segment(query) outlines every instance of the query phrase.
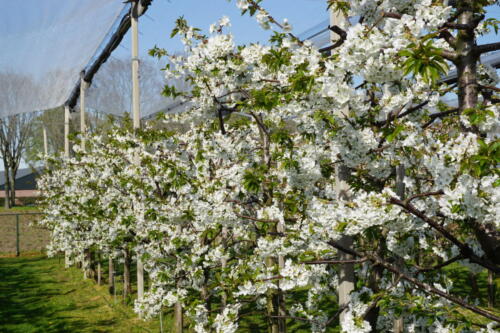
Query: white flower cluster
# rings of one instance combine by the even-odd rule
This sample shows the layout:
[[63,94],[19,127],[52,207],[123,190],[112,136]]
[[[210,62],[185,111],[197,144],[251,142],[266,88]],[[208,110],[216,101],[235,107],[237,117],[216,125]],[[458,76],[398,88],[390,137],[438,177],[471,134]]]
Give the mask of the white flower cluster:
[[[190,26],[181,32],[188,53],[173,58],[165,75],[187,78],[192,108],[183,115],[165,116],[164,123],[133,133],[117,126],[104,135],[88,137],[87,149],[68,159],[48,159],[49,170],[38,183],[46,204],[43,224],[52,230],[51,254],[63,250],[75,257],[92,247],[114,257],[126,248],[142,258],[152,286],[135,310],[151,317],[163,308],[180,302],[198,332],[235,332],[249,311],[268,311],[261,316],[272,322],[280,313],[271,305],[286,300],[288,315],[301,318],[315,332],[325,331],[331,307],[322,306],[333,299],[339,282],[338,270],[325,262],[338,258],[339,250],[331,244],[348,235],[353,241],[353,248],[362,253],[379,253],[385,258],[397,258],[403,272],[417,272],[416,278],[430,286],[443,281],[446,273],[420,272],[418,265],[450,259],[458,251],[415,211],[439,221],[439,225],[452,231],[462,241],[474,245],[473,252],[479,257],[488,252],[470,233],[466,223],[473,223],[481,228],[499,228],[499,178],[495,163],[482,162],[498,142],[498,108],[485,104],[486,116],[474,122],[480,133],[462,132],[463,122],[444,119],[433,126],[426,125],[443,106],[439,101],[440,91],[418,76],[411,77],[402,71],[400,51],[440,25],[450,16],[450,7],[429,0],[417,1],[386,0],[377,2],[360,0],[350,1],[350,14],[365,17],[363,22],[347,27],[347,39],[329,55],[323,55],[308,43],[301,43],[284,35],[271,46],[253,45],[236,48],[232,36],[221,31],[231,23],[225,17],[212,26],[209,38],[197,36]],[[357,289],[351,294],[351,301],[341,324],[344,332],[368,332],[376,325],[382,330],[388,321],[369,322],[362,317],[377,296],[387,313],[395,313],[396,306],[412,310],[405,320],[410,332],[432,325],[435,332],[453,328],[453,318],[442,311],[437,315],[425,309],[452,306],[407,283],[393,285],[394,273],[374,269],[373,262],[360,258]],[[262,9],[255,16],[266,29],[271,23],[269,14]],[[389,18],[377,24],[383,11],[403,13],[401,20]],[[393,202],[411,197],[412,211]],[[240,10],[249,10],[249,0],[237,0]],[[395,181],[402,165],[404,180]],[[176,130],[175,121],[190,127]]]

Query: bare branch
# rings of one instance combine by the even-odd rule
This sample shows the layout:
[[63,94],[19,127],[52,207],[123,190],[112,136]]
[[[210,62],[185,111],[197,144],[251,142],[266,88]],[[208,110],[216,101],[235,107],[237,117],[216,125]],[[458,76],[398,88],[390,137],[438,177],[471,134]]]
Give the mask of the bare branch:
[[451,47],[455,48],[457,44],[456,38],[446,29],[442,29],[439,34],[439,38],[441,38],[445,40]]
[[343,260],[323,259],[318,260],[304,261],[300,263],[311,265],[328,264],[351,264],[367,262],[368,258],[360,258],[362,259],[347,260]]
[[276,223],[280,222],[278,220],[260,219],[249,216],[237,214],[234,214],[238,217],[243,219],[247,219],[253,221],[265,223]]
[[459,248],[461,254],[472,262],[480,265],[491,270],[492,271],[498,273],[500,272],[500,267],[489,261],[490,260],[483,259],[476,255],[472,249],[466,244],[460,241],[452,234],[441,225],[437,222],[427,216],[411,204],[401,200],[394,197],[391,197],[389,202],[399,206],[409,213],[421,219],[447,239]]
[[419,198],[431,196],[437,196],[445,194],[443,190],[439,190],[439,191],[428,192],[417,194],[414,195],[404,200],[405,203],[407,204],[411,202],[413,200]]
[[444,117],[450,115],[454,114],[458,114],[459,112],[458,108],[454,109],[449,110],[433,114],[430,115],[431,119],[421,127],[424,128],[424,129],[431,125],[436,119]]
[[500,88],[493,86],[488,86],[480,85],[478,86],[482,89],[494,90],[492,91],[500,92]]
[[500,323],[500,317],[494,314],[477,307],[469,304],[458,298],[421,281],[407,274],[378,256],[369,254],[364,255],[352,249],[343,247],[334,241],[330,241],[327,243],[346,253],[352,254],[357,257],[367,257],[376,264],[380,265],[397,276],[413,284],[426,293],[432,295],[437,295],[446,299],[460,306],[480,315]]
[[500,42],[495,42],[497,43],[493,43],[481,45],[477,46],[475,51],[476,51],[477,54],[481,54],[494,51],[500,50]]
[[318,51],[321,53],[325,53],[330,51],[342,45],[345,41],[347,37],[347,32],[336,25],[332,25],[334,26],[329,26],[329,29],[334,32],[340,37],[333,45],[326,47],[323,48]]
[[426,272],[440,269],[453,263],[464,258],[462,255],[458,255],[440,264],[430,267],[422,267],[418,269],[418,272]]

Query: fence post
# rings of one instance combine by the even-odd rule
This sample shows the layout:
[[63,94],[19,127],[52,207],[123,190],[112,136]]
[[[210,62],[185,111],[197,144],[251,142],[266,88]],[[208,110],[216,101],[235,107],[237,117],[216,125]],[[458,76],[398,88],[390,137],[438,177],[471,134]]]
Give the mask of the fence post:
[[19,214],[16,214],[16,256],[20,256],[20,248],[19,231]]

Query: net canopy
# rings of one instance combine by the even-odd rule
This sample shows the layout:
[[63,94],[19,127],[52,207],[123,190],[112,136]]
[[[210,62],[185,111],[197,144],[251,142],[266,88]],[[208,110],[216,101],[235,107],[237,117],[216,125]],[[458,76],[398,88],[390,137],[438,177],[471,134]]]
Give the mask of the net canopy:
[[64,104],[80,77],[80,73],[92,60],[118,20],[123,16],[128,6],[121,0],[24,0],[20,1],[2,1],[3,6],[0,15],[0,118],[22,113],[52,109]]
[[[132,100],[131,62],[130,58],[118,58],[113,56],[103,64],[95,75],[90,86],[86,92],[86,109],[90,111],[95,111],[118,116],[122,116],[126,113],[131,114]],[[174,99],[165,97],[162,92],[166,84],[176,86],[177,89],[183,91],[187,90],[186,83],[181,79],[167,81],[162,70],[166,64],[151,57],[141,57],[139,69],[140,105],[141,118],[147,118],[155,114],[163,112],[168,112],[170,107],[179,103],[181,99]]]

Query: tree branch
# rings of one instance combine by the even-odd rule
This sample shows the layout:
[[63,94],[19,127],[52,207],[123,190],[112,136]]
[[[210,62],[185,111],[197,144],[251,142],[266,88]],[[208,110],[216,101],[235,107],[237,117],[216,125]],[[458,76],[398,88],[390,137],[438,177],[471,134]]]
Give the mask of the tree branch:
[[410,108],[402,113],[398,113],[393,115],[389,113],[388,119],[382,121],[378,121],[374,123],[374,125],[380,127],[386,125],[386,124],[394,119],[399,119],[416,111],[417,111],[429,103],[429,101],[426,101],[421,103]]
[[360,258],[362,259],[344,260],[322,259],[318,260],[304,261],[300,263],[311,265],[328,264],[351,264],[367,262],[368,258]]
[[448,115],[453,114],[458,114],[459,111],[457,107],[456,109],[452,109],[450,110],[437,113],[433,114],[430,115],[430,120],[421,127],[424,128],[424,129],[431,125],[436,119],[441,118]]
[[451,47],[455,48],[457,44],[456,38],[446,29],[442,29],[439,34],[439,38],[441,38],[445,40]]
[[500,88],[493,86],[488,86],[480,85],[478,86],[482,89],[494,90],[492,91],[500,92]]
[[376,264],[380,265],[397,276],[415,285],[427,294],[440,296],[460,306],[480,315],[500,323],[500,317],[494,314],[469,304],[458,298],[421,281],[407,274],[381,258],[375,255],[364,255],[352,249],[342,247],[334,241],[330,241],[327,243],[346,253],[352,254],[357,257],[367,257]]
[[419,198],[431,196],[437,196],[445,194],[443,190],[438,190],[440,191],[428,192],[422,193],[411,196],[404,200],[404,203],[407,204],[411,202],[413,200]]
[[427,272],[435,270],[440,269],[453,263],[464,258],[462,255],[458,255],[440,264],[430,267],[424,267],[418,268],[418,272]]
[[329,26],[329,29],[334,32],[340,37],[333,45],[326,47],[323,48],[318,51],[321,53],[325,53],[330,51],[342,45],[345,41],[347,37],[347,32],[336,25],[332,25],[334,26]]
[[491,270],[492,271],[498,273],[500,272],[500,267],[492,263],[488,260],[483,259],[476,255],[474,252],[467,244],[463,243],[437,222],[427,216],[422,212],[416,208],[410,203],[401,200],[394,197],[390,197],[389,203],[397,205],[401,207],[406,211],[417,217],[418,217],[450,241],[459,248],[461,254],[472,262],[480,265]]
[[247,219],[253,221],[265,223],[276,223],[280,222],[278,220],[260,219],[249,216],[237,214],[234,214],[238,217],[243,219]]
[[477,46],[475,51],[476,51],[477,54],[481,54],[498,50],[500,50],[500,42],[495,42],[497,43],[493,43],[481,45]]

